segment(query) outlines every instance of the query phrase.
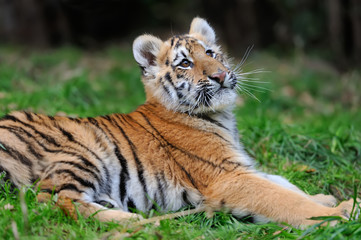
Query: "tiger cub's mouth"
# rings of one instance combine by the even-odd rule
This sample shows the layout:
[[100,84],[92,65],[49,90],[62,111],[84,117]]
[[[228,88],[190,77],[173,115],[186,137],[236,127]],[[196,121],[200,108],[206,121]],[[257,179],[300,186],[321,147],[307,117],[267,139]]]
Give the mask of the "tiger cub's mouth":
[[216,92],[223,89],[234,89],[237,83],[237,79],[235,74],[231,72],[230,73],[224,72],[220,72],[222,73],[213,74],[212,76],[208,76],[208,81],[209,85],[214,85],[213,87],[215,91]]
[[197,93],[195,96],[195,102],[194,106],[192,110],[197,110],[194,112],[197,112],[201,109],[206,112],[209,111],[213,112],[217,110],[221,106],[231,105],[235,99],[236,95],[237,80],[236,76],[233,72],[224,74],[223,71],[222,76],[218,76],[218,73],[208,77],[208,81],[199,83],[197,87]]

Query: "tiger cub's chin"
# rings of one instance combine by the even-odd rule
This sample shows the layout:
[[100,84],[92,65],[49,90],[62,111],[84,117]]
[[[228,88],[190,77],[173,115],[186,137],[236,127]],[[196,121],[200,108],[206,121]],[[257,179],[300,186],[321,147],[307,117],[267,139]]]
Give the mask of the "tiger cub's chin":
[[47,201],[57,194],[57,205],[67,214],[76,219],[78,212],[86,217],[95,217],[102,221],[126,221],[130,219],[141,219],[140,215],[129,212],[135,209],[146,212],[154,208],[161,211],[175,211],[188,205],[201,206],[208,211],[228,210],[239,217],[247,216],[256,221],[272,221],[284,222],[296,226],[310,225],[320,221],[310,219],[317,216],[339,216],[346,218],[351,214],[354,202],[350,200],[335,207],[336,201],[334,197],[320,194],[313,196],[306,194],[282,177],[259,172],[254,168],[252,159],[247,155],[239,141],[235,118],[231,110],[236,99],[237,77],[217,43],[214,30],[202,18],[194,18],[188,34],[175,36],[165,41],[150,35],[142,35],[135,40],[133,46],[134,57],[142,69],[142,80],[145,87],[147,101],[132,113],[83,118],[53,117],[27,112],[14,112],[0,119],[0,172],[7,172],[6,177],[18,187],[35,183],[39,190],[38,201]]

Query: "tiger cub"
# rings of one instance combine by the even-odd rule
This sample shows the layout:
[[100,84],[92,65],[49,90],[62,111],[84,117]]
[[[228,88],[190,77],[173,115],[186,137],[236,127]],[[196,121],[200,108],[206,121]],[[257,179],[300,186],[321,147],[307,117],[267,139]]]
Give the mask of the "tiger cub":
[[41,191],[38,196],[39,201],[45,201],[56,193],[59,199],[70,199],[72,203],[61,205],[75,216],[73,202],[84,217],[93,216],[102,221],[121,221],[141,216],[128,211],[133,208],[146,212],[156,205],[163,211],[175,211],[187,205],[202,206],[215,211],[226,209],[238,217],[252,216],[255,221],[270,221],[285,222],[294,226],[308,225],[318,223],[310,217],[321,216],[334,216],[349,217],[353,206],[353,199],[336,206],[335,197],[321,194],[313,196],[306,194],[282,177],[263,173],[256,170],[252,159],[247,155],[239,141],[235,118],[232,112],[237,95],[236,91],[237,77],[216,42],[215,32],[206,21],[200,18],[194,18],[188,34],[173,36],[165,42],[151,35],[142,35],[135,40],[133,46],[134,56],[142,71],[142,80],[146,93],[146,102],[130,114],[115,114],[91,118],[51,117],[29,112],[14,112],[0,119],[0,171],[4,171],[15,186],[28,185],[36,182]]

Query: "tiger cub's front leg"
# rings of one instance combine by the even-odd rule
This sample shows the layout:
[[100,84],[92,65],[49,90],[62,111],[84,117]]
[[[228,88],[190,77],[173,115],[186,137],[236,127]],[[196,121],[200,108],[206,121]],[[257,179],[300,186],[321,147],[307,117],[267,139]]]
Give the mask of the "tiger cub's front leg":
[[276,175],[267,174],[263,173],[258,174],[269,180],[277,184],[286,188],[297,192],[305,196],[306,196],[313,201],[321,204],[325,206],[332,207],[336,206],[337,202],[337,200],[334,196],[330,195],[319,194],[313,195],[309,195],[307,194],[291,183],[286,179],[283,177]]
[[348,218],[353,208],[353,199],[342,203],[336,207],[328,207],[314,201],[305,194],[284,187],[265,178],[254,173],[238,171],[239,172],[231,172],[220,174],[218,178],[213,181],[204,192],[206,203],[210,208],[215,209],[225,208],[235,212],[243,212],[257,216],[261,216],[277,222],[285,222],[297,227],[302,226],[315,224],[319,221],[309,219],[313,217],[324,216],[340,216],[344,218]]

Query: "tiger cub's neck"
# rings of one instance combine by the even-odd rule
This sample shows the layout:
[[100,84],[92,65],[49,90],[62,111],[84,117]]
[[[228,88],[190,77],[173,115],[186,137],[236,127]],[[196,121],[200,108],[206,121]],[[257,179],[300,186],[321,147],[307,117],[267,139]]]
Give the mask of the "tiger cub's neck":
[[239,134],[235,117],[232,111],[232,108],[229,108],[222,111],[217,112],[213,112],[205,114],[199,114],[194,116],[210,122],[216,125],[222,129],[223,129],[231,135],[234,141],[234,142],[239,143]]

